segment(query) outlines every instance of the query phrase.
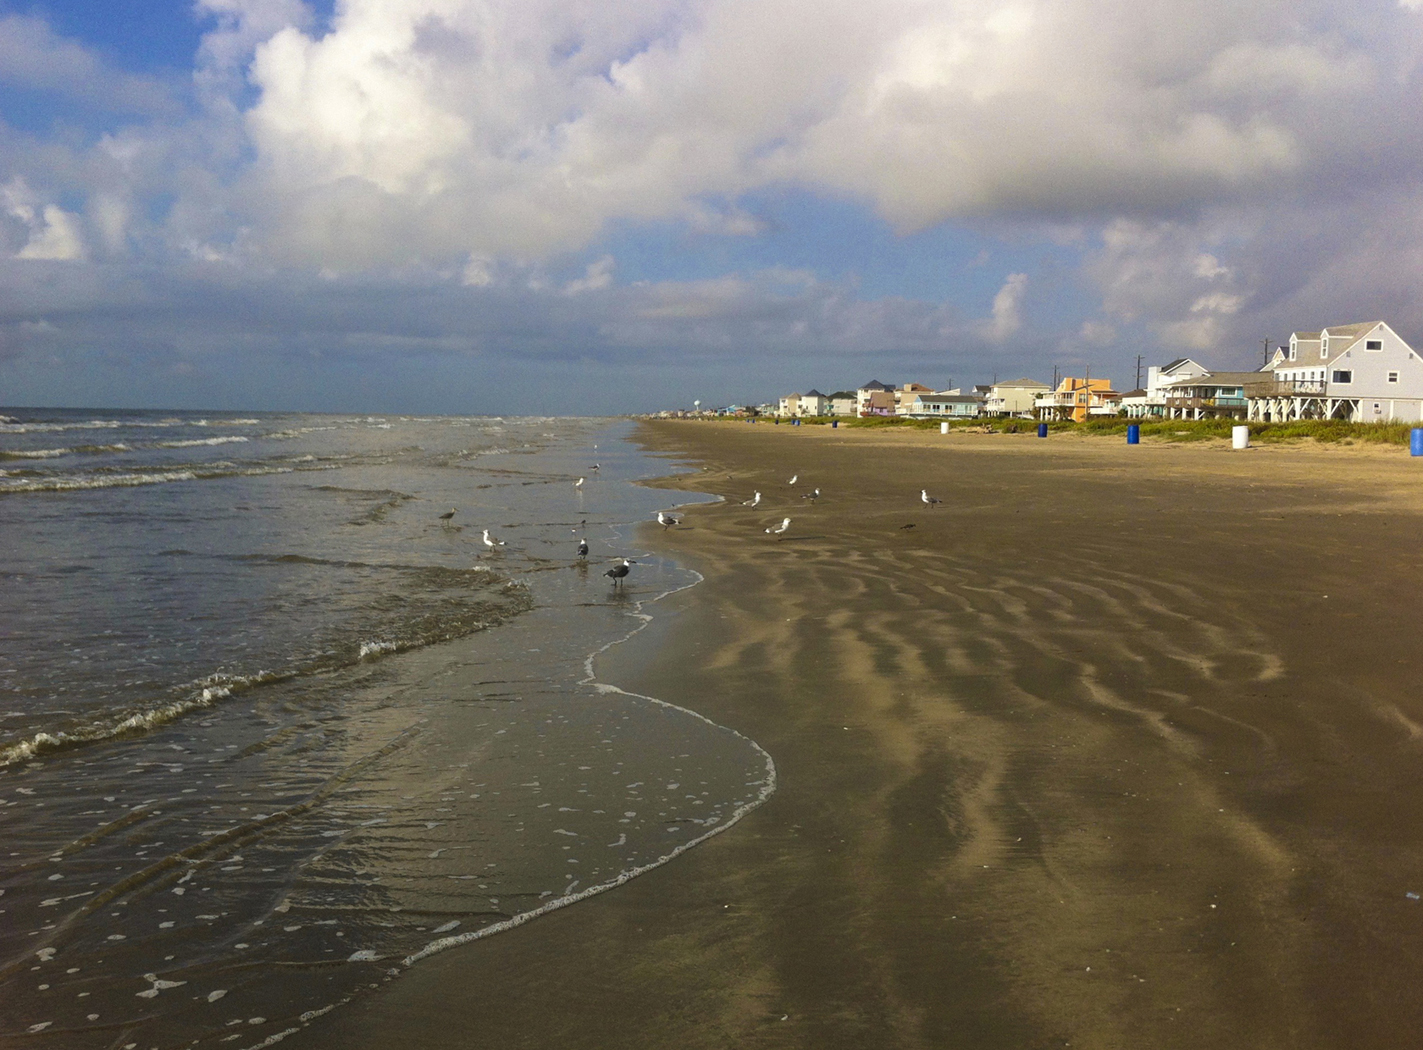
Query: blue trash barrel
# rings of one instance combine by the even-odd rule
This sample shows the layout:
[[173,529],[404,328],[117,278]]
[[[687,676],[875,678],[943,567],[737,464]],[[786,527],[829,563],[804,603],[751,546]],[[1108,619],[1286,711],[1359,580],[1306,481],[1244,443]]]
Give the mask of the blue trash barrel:
[[1048,423],[1039,423],[1037,427],[1037,438],[1046,438],[1048,435]]
[[1137,424],[1129,424],[1127,430],[1127,444],[1132,445],[1140,444],[1140,426]]
[[1423,456],[1423,427],[1417,427],[1411,429],[1410,440],[1410,452],[1413,457]]
[[832,420],[831,425],[832,429],[838,429],[838,420]]

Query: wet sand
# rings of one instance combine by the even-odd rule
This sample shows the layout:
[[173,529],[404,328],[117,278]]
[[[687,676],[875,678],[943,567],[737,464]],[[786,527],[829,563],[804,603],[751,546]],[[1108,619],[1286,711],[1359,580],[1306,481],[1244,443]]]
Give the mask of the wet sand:
[[[705,573],[707,582],[672,599],[646,636],[599,663],[599,678],[690,707],[762,744],[778,763],[779,792],[735,828],[629,884],[500,936],[428,960],[381,992],[290,1038],[295,1046],[543,1047],[1387,1048],[1418,1046],[1423,1023],[1423,890],[1423,464],[1399,449],[1125,444],[1109,439],[859,431],[662,421],[643,426],[646,442],[702,468],[664,485],[727,496],[646,540]],[[788,513],[793,526],[779,542],[761,531]],[[944,501],[932,511],[917,500],[921,486]],[[797,497],[817,484],[825,493],[813,507]],[[765,493],[759,509],[740,506],[755,488]]]

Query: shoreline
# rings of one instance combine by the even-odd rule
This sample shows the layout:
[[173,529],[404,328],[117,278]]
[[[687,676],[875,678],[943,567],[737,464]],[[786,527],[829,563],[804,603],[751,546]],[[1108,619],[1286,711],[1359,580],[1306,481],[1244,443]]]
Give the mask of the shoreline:
[[[654,651],[611,655],[599,678],[685,706],[758,742],[778,764],[780,790],[735,829],[618,889],[476,946],[434,958],[292,1043],[325,1046],[798,1046],[1392,1047],[1410,1044],[1423,1012],[1412,991],[1423,971],[1415,891],[1423,892],[1423,834],[1406,819],[1422,805],[1423,702],[1414,696],[1423,499],[1407,456],[1322,452],[1234,456],[1193,445],[966,440],[661,421],[642,425],[641,441],[704,467],[656,482],[664,489],[721,492],[727,501],[686,508],[685,526],[647,539],[706,576],[644,640]],[[784,483],[795,471],[825,495],[808,507]],[[786,513],[794,524],[780,543],[760,530]],[[946,502],[932,511],[913,502],[924,485]],[[755,512],[739,505],[757,487],[767,495]]]

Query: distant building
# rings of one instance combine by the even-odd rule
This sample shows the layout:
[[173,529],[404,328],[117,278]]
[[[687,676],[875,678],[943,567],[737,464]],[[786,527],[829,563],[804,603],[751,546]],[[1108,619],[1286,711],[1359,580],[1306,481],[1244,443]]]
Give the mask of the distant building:
[[1339,419],[1357,422],[1423,421],[1423,358],[1382,320],[1324,328],[1317,332],[1293,332],[1288,346],[1279,348],[1270,362],[1261,370],[1268,382],[1252,389],[1248,398],[1247,417],[1252,420],[1287,421],[1306,419]]
[[1026,378],[1020,379],[994,384],[989,388],[984,403],[984,411],[986,415],[1001,417],[1018,417],[1029,418],[1033,416],[1035,399],[1049,392],[1048,385]]
[[973,418],[979,416],[984,402],[976,395],[966,395],[955,392],[941,393],[918,391],[911,395],[906,393],[901,403],[900,414],[912,418]]
[[793,394],[780,398],[776,415],[784,417],[814,417],[829,414],[829,398],[813,389],[804,394]]
[[893,415],[895,411],[896,400],[894,387],[872,379],[856,390],[856,416],[870,416]]
[[1112,388],[1110,380],[1070,377],[1064,377],[1059,384],[1058,388],[1036,398],[1034,402],[1034,412],[1039,419],[1064,421],[1068,420],[1083,421],[1094,416],[1110,416],[1119,414],[1121,395]]

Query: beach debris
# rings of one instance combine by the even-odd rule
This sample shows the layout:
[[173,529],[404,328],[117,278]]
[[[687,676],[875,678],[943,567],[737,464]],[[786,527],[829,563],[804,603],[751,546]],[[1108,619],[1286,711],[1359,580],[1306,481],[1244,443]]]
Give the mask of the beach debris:
[[926,490],[921,489],[921,501],[932,509],[937,505],[942,502],[939,498],[930,496]]
[[776,534],[778,537],[786,532],[791,522],[791,518],[787,517],[777,526],[769,527],[764,530],[766,534]]
[[1415,892],[1409,891],[1405,894],[1408,899],[1415,900],[1420,900],[1420,894]]
[[657,516],[657,522],[663,526],[664,531],[670,527],[680,525],[680,519],[672,515],[662,511],[658,511]]
[[753,508],[757,506],[761,500],[762,496],[761,491],[756,491],[752,499],[747,501],[744,501],[742,505],[744,506]]
[[603,575],[612,579],[615,586],[620,586],[622,582],[630,573],[630,567],[635,561],[624,558],[620,563],[605,571]]
[[483,531],[482,543],[491,551],[504,546],[504,542],[491,536],[489,528],[485,528]]
[[916,523],[909,523],[899,526],[900,530],[905,530],[912,529],[916,527]]

